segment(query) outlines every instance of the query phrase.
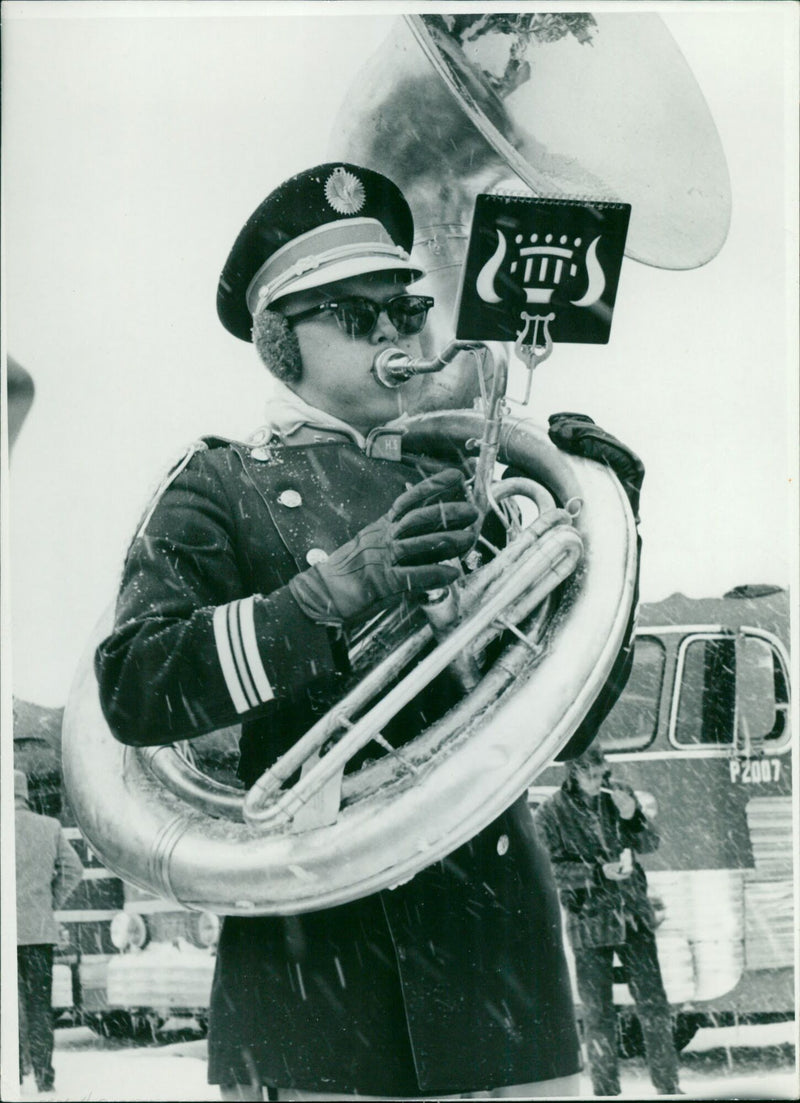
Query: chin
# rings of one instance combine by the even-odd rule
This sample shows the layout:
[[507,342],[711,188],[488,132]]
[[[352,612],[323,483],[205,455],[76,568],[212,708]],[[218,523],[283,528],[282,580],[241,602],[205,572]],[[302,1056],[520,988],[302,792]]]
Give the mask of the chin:
[[430,376],[416,376],[392,392],[397,396],[397,400],[394,413],[390,416],[397,417],[403,414],[413,415],[432,408],[425,404],[424,398],[427,382]]
[[[480,377],[476,365],[475,357],[468,353],[461,353],[441,371],[416,377],[419,386],[414,398],[414,409],[408,412],[415,413],[443,410],[462,410],[474,408],[476,400],[481,397]],[[491,376],[489,373],[484,381],[487,394],[491,389]]]

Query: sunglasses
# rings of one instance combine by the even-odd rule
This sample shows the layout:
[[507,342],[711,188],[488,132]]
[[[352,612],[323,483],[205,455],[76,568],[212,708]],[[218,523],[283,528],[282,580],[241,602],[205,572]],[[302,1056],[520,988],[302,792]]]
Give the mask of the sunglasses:
[[427,296],[402,294],[394,297],[385,302],[379,302],[360,296],[344,297],[340,299],[326,302],[288,317],[289,321],[295,323],[329,312],[333,313],[339,328],[351,338],[365,338],[371,335],[383,310],[399,335],[408,336],[420,333],[426,323],[428,313],[434,304],[434,298]]

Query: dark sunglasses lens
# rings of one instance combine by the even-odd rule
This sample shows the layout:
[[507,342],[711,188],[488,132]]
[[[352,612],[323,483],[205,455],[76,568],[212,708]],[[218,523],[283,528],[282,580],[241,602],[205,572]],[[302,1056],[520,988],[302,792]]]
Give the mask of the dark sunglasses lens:
[[353,298],[341,302],[338,306],[336,312],[337,321],[344,332],[355,338],[367,337],[375,327],[380,309],[378,305],[366,299]]
[[429,308],[427,300],[419,296],[403,296],[392,300],[388,306],[388,313],[392,323],[401,335],[413,335],[419,333],[425,325]]
[[402,336],[418,334],[424,327],[431,304],[431,300],[418,296],[399,296],[384,304],[380,304],[369,299],[357,297],[345,299],[335,305],[335,315],[340,328],[351,337],[362,338],[369,336],[373,332],[381,310],[385,309],[392,324]]

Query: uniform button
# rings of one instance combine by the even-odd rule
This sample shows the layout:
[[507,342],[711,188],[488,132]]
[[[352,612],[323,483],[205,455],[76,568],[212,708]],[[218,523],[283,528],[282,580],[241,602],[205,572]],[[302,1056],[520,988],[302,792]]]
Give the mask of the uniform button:
[[258,461],[268,461],[272,458],[269,452],[266,448],[261,447],[258,447],[251,449],[250,454],[251,458]]
[[498,838],[497,845],[497,853],[501,856],[505,855],[509,848],[509,838],[505,833]]
[[299,507],[302,503],[302,498],[299,492],[293,489],[287,489],[279,494],[278,499],[279,503],[286,507],[291,508]]
[[404,947],[400,946],[397,950],[397,956],[400,961],[406,961],[406,951]]
[[305,554],[306,561],[312,566],[323,562],[328,559],[328,553],[320,548],[313,547]]

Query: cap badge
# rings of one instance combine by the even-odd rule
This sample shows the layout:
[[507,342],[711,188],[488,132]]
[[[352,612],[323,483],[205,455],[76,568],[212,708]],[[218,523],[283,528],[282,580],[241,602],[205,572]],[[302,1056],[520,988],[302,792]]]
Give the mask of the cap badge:
[[325,196],[331,207],[339,214],[355,214],[364,206],[366,196],[363,183],[356,176],[340,166],[334,169],[325,184]]

